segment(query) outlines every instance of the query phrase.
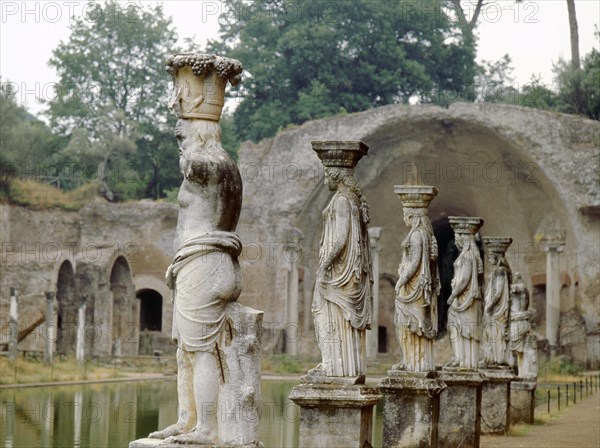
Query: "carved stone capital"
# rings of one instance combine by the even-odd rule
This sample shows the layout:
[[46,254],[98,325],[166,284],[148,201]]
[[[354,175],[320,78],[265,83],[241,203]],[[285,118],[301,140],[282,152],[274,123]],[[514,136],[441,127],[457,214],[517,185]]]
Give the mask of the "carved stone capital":
[[431,201],[434,199],[438,192],[437,188],[433,186],[419,185],[394,185],[394,191],[400,198],[404,208],[428,208]]
[[488,253],[493,253],[497,254],[502,257],[504,257],[513,240],[509,237],[488,237],[486,236],[482,238],[485,247]]
[[475,235],[484,224],[484,220],[479,217],[467,217],[449,216],[448,219],[450,224],[452,228],[456,234],[466,234]]
[[312,147],[325,167],[354,168],[358,162],[363,156],[367,155],[369,147],[363,141],[311,141]]
[[171,99],[169,103],[170,110],[180,119],[199,119],[215,121],[219,121],[225,98],[225,88],[228,81],[233,85],[237,85],[241,79],[242,66],[239,61],[211,54],[189,53],[170,56],[166,62],[166,69],[172,76],[174,83],[174,87]]

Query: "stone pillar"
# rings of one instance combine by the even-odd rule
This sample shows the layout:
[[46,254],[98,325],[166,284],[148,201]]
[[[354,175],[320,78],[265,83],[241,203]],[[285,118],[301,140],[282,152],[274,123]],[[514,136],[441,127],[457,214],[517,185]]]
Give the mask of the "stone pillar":
[[372,446],[373,418],[373,407],[381,398],[376,389],[365,385],[336,383],[332,382],[317,384],[304,383],[294,388],[289,398],[301,408],[299,443],[299,448],[362,448]]
[[435,372],[407,372],[396,370],[390,370],[387,377],[382,379],[378,386],[384,397],[383,414],[383,447],[438,448],[438,430],[440,406],[440,394],[447,386],[437,378]]
[[78,322],[76,340],[76,360],[80,363],[84,361],[85,353],[85,342],[86,312],[87,307],[86,303],[87,295],[81,295],[78,311]]
[[18,321],[18,289],[11,287],[10,290],[9,332],[9,359],[14,361],[17,357],[18,337],[19,330]]
[[371,329],[367,334],[367,358],[373,360],[376,358],[378,351],[378,325],[379,303],[379,255],[381,251],[380,241],[382,228],[380,227],[374,227],[368,229],[371,250],[373,282],[373,309]]
[[298,270],[299,260],[301,253],[300,244],[304,236],[299,229],[294,228],[288,234],[286,248],[286,256],[288,264],[287,313],[287,321],[285,327],[285,353],[291,356],[298,356],[298,348],[299,338],[302,332],[299,321],[299,279]]
[[48,363],[52,363],[53,359],[53,354],[55,338],[55,323],[53,322],[54,312],[54,300],[55,292],[46,292],[46,309],[45,314],[46,336],[44,358],[44,362]]
[[537,382],[535,381],[529,381],[521,379],[514,380],[510,384],[511,393],[510,391],[510,424],[512,425],[521,423],[530,424],[534,423],[535,393]]
[[311,313],[311,307],[313,295],[314,288],[314,284],[311,272],[306,264],[303,268],[303,279],[304,301],[304,315],[302,329],[307,332],[310,330],[312,318]]
[[515,377],[508,368],[504,369],[481,369],[479,372],[485,380],[482,386],[481,419],[481,434],[504,434],[509,430],[511,408],[510,404],[511,382]]
[[547,255],[546,262],[546,337],[550,345],[551,356],[556,356],[558,347],[558,339],[560,316],[560,292],[561,286],[559,260],[559,255],[564,249],[565,241],[563,235],[556,235],[543,240]]
[[471,371],[460,369],[453,371],[444,368],[439,375],[439,379],[444,382],[447,387],[440,393],[440,412],[438,430],[438,448],[479,448],[480,444],[481,422],[481,404],[483,379],[477,371]]

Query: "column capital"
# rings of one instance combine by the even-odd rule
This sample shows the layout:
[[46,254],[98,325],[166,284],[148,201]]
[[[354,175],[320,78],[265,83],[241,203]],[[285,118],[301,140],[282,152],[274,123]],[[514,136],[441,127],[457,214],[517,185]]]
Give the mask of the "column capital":
[[48,302],[52,302],[53,301],[55,296],[55,292],[45,292],[46,299]]
[[557,253],[563,252],[566,241],[566,238],[563,232],[545,235],[543,239],[541,240],[542,246],[545,252],[549,252],[554,251],[559,252]]
[[380,241],[382,231],[382,227],[371,227],[368,229],[369,241],[371,249],[371,250],[378,253],[381,252],[382,248]]

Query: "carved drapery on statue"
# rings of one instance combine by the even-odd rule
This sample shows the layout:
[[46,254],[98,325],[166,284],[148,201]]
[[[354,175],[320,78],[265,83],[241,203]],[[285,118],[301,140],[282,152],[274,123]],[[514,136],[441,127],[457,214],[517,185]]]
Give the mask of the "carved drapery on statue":
[[529,308],[529,293],[519,273],[516,273],[511,287],[510,336],[508,347],[511,353],[511,365],[517,369],[517,377],[525,379],[533,379],[537,378],[538,371],[537,360],[537,337],[531,323],[533,313]]
[[313,376],[365,378],[366,370],[366,330],[370,327],[372,312],[372,284],[371,259],[367,225],[369,221],[367,204],[353,175],[353,170],[360,158],[367,154],[368,148],[363,142],[313,142],[313,147],[325,167],[326,182],[335,194],[323,212],[323,231],[320,245],[319,262],[312,308],[317,340],[323,362],[308,374]]
[[507,365],[507,344],[509,335],[510,289],[512,277],[510,267],[505,257],[506,251],[512,242],[512,238],[494,237],[483,237],[484,244],[488,255],[488,260],[492,268],[488,278],[484,300],[483,339],[483,359],[481,365],[489,367]]
[[482,285],[483,265],[475,239],[475,235],[483,224],[483,219],[476,217],[454,217],[450,216],[449,221],[455,233],[455,243],[461,251],[454,264],[454,276],[451,283],[452,291],[448,302],[449,306],[447,327],[453,351],[453,358],[447,366],[469,369],[477,369],[479,359],[479,346],[481,338],[482,300]]
[[404,223],[411,229],[401,245],[401,260],[398,272],[399,278],[396,288],[395,313],[394,319],[397,335],[402,351],[402,362],[394,366],[392,370],[402,370],[424,372],[435,370],[433,355],[433,341],[437,334],[437,300],[440,290],[440,284],[437,263],[437,244],[428,215],[428,205],[438,192],[433,186],[416,186],[400,185],[395,187],[395,191],[400,197],[404,206]]
[[214,351],[225,322],[225,309],[228,302],[236,300],[241,292],[241,271],[237,258],[241,251],[241,241],[235,233],[215,231],[189,239],[181,245],[167,271],[167,284],[174,292],[172,337],[186,351]]

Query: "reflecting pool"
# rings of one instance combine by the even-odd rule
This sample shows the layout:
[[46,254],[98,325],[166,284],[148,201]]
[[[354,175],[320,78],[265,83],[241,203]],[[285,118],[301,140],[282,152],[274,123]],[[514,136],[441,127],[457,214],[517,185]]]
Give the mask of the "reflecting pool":
[[[133,382],[35,388],[0,389],[0,444],[6,448],[55,447],[108,447],[112,448],[127,447],[130,441],[147,436],[151,432],[175,422],[177,414],[177,400],[176,381],[169,379],[162,381]],[[262,414],[260,424],[261,440],[266,447],[281,448],[298,446],[299,408],[287,399],[296,381],[269,381],[262,382]],[[381,413],[378,409],[374,433],[376,446],[380,446],[381,422]]]

